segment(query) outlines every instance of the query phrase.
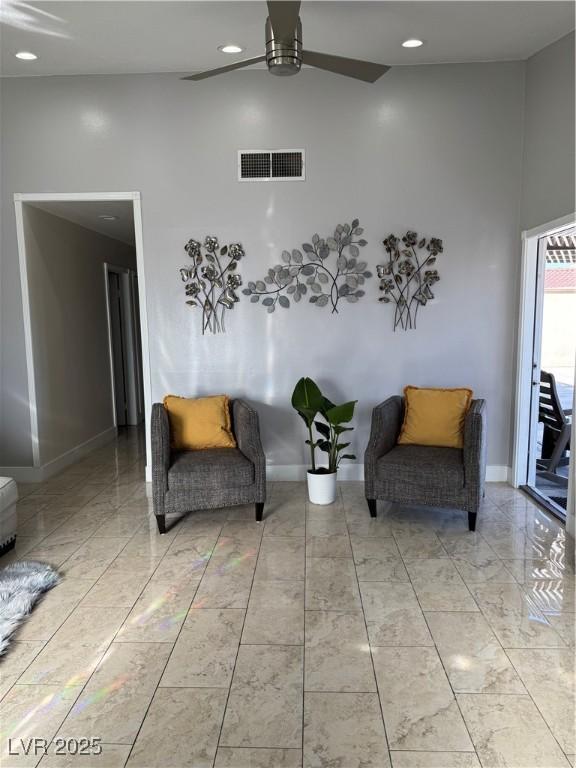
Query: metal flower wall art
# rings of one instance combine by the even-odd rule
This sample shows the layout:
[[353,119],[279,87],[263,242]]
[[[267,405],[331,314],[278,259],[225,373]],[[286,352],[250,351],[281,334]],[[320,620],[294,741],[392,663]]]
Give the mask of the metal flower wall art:
[[388,258],[387,263],[377,266],[377,274],[380,279],[379,289],[384,293],[378,301],[395,304],[394,330],[400,327],[404,330],[415,329],[419,309],[435,297],[431,287],[440,279],[437,269],[434,267],[438,254],[443,252],[442,240],[435,238],[418,238],[417,232],[409,231],[400,239],[391,233],[383,242]]
[[207,236],[203,244],[193,239],[186,242],[185,249],[192,261],[192,266],[180,269],[180,274],[185,286],[186,302],[189,306],[201,308],[202,314],[202,333],[210,332],[215,333],[225,332],[225,316],[228,310],[232,310],[239,297],[236,291],[242,284],[241,276],[237,271],[239,261],[245,254],[241,244],[235,243],[221,247],[216,236]]
[[366,294],[362,288],[366,279],[373,276],[367,269],[367,263],[359,259],[360,251],[367,243],[361,236],[363,231],[357,218],[349,224],[338,224],[332,237],[320,238],[318,234],[313,235],[311,242],[302,244],[302,250],[282,251],[282,263],[271,268],[263,279],[256,282],[249,282],[243,293],[251,296],[251,303],[261,302],[271,314],[278,306],[288,309],[292,301],[297,303],[307,297],[310,303],[318,307],[330,306],[333,313],[337,313],[340,299],[354,304]]

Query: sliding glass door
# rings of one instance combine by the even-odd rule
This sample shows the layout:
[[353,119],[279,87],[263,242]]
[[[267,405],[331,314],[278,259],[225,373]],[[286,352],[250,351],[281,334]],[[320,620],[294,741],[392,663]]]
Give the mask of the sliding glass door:
[[557,234],[540,238],[538,243],[533,344],[527,477],[525,489],[561,518],[566,518],[571,447],[571,430],[575,375],[576,349],[576,229],[569,229]]

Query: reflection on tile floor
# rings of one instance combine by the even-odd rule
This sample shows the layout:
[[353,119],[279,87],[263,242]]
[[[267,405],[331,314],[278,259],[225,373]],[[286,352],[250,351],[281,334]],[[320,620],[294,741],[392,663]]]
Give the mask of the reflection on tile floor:
[[[498,766],[545,768],[571,765],[576,752],[574,705],[574,575],[568,570],[563,527],[518,492],[504,485],[489,484],[475,535],[468,532],[465,513],[379,505],[378,519],[370,519],[360,483],[342,483],[336,504],[327,508],[307,504],[304,483],[271,483],[264,523],[256,524],[251,507],[189,514],[159,537],[143,475],[143,446],[137,431],[127,432],[111,444],[41,485],[20,486],[18,546],[0,564],[33,557],[58,565],[65,579],[38,605],[3,659],[0,678],[1,766],[66,766],[196,768],[487,768]],[[101,755],[57,755],[58,739],[101,739]]]

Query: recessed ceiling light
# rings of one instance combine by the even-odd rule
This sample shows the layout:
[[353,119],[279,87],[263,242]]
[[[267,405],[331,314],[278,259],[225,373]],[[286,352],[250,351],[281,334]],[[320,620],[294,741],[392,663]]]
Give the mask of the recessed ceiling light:
[[102,214],[97,216],[99,220],[108,221],[114,221],[118,220],[119,217],[114,215],[108,214]]
[[226,54],[235,54],[240,53],[245,49],[239,45],[233,44],[227,44],[218,47],[219,51]]
[[25,60],[30,61],[38,59],[37,55],[31,52],[27,51],[20,51],[15,54],[16,58],[20,59],[21,60]]
[[418,39],[406,39],[402,44],[403,47],[408,48],[415,48],[419,47],[423,45],[423,41]]

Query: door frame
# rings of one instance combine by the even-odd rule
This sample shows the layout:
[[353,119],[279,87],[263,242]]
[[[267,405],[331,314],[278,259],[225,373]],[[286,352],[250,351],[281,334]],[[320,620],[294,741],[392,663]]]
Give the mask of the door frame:
[[146,287],[144,259],[142,216],[140,191],[125,192],[22,193],[14,193],[14,200],[23,312],[28,390],[30,413],[30,424],[33,460],[33,467],[41,468],[34,359],[35,353],[31,327],[31,318],[23,208],[24,204],[39,202],[69,202],[132,201],[138,284],[144,401],[146,436],[146,455],[147,473],[151,460],[150,416],[151,412],[151,384]]
[[109,284],[109,273],[115,273],[119,275],[123,309],[122,322],[122,339],[125,352],[124,361],[130,363],[127,376],[125,370],[125,385],[127,389],[127,417],[129,424],[140,423],[144,413],[141,390],[142,374],[138,347],[136,303],[134,299],[135,284],[137,273],[132,269],[106,262],[103,265],[107,315],[108,340],[111,375],[112,397],[114,425],[118,427],[117,420],[114,354]]
[[[120,290],[124,295],[125,291],[125,284],[124,279],[128,274],[130,269],[105,262],[103,265],[104,276],[108,339],[108,345],[110,365],[112,412],[114,427],[118,426],[116,395],[116,377],[113,340],[110,297],[109,274],[114,273],[119,275],[121,279],[120,286]],[[121,332],[123,345],[126,341],[126,336],[124,322],[122,322]]]
[[522,247],[517,348],[517,359],[515,393],[514,434],[511,484],[515,487],[528,484],[528,463],[526,459],[530,446],[530,430],[532,394],[534,337],[539,331],[536,324],[539,319],[537,315],[537,290],[538,243],[541,238],[557,234],[574,226],[576,222],[576,212],[522,232]]

